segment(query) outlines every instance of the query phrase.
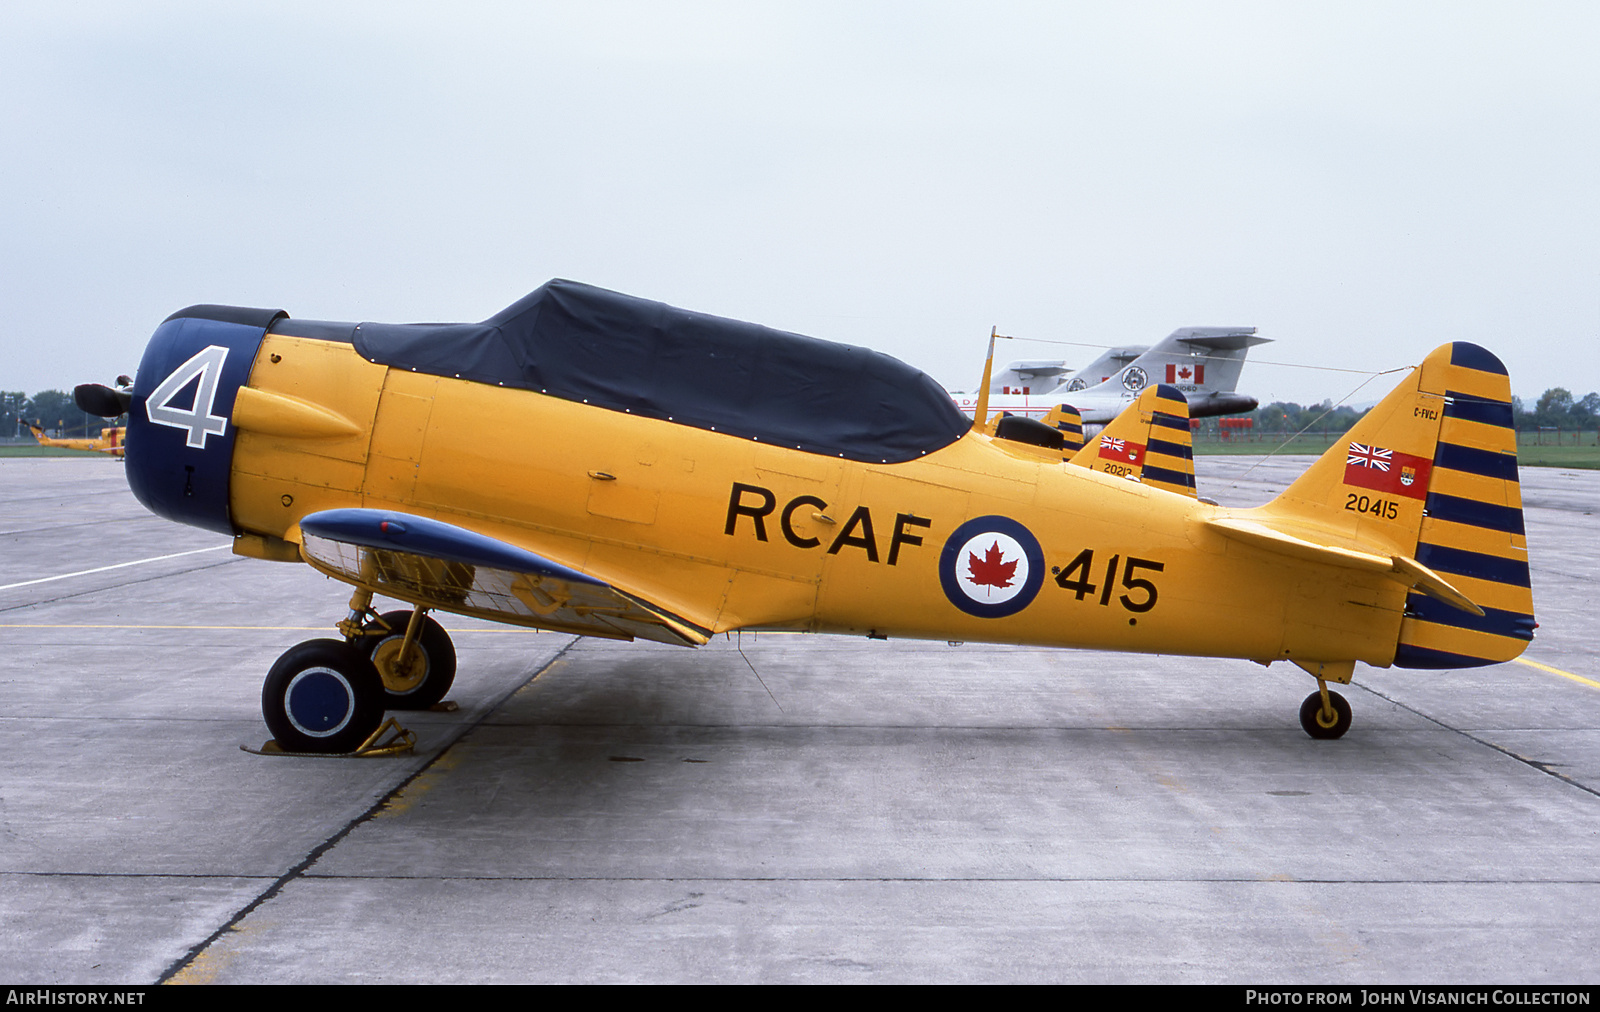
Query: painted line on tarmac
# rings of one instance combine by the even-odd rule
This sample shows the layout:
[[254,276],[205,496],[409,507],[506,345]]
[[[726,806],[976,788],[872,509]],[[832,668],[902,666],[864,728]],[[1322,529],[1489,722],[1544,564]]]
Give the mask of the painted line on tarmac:
[[1504,755],[1589,794],[1600,797],[1600,788],[1592,787],[1553,767],[1551,763],[1534,759],[1460,728],[1451,725],[1368,685],[1352,682],[1351,686],[1358,687],[1448,731],[1452,732]]
[[295,627],[248,625],[192,625],[110,624],[74,623],[54,624],[0,623],[0,628],[21,629],[108,629],[131,630],[198,630],[243,631],[320,631],[331,627],[326,626],[310,627]]
[[[143,624],[104,624],[82,623],[44,624],[0,623],[0,628],[21,629],[106,629],[129,630],[272,631],[295,631],[310,632],[325,631],[333,627],[327,625],[310,627],[255,625],[207,625],[193,624],[171,625]],[[544,633],[558,635],[571,635],[530,628],[469,628],[450,630],[450,636],[481,634],[529,634]]]
[[232,543],[142,559],[94,568],[76,572],[34,579],[0,586],[0,592],[74,577],[94,574],[148,563],[230,548]]
[[1513,658],[1518,663],[1538,669],[1545,672],[1558,675],[1593,688],[1600,689],[1600,682],[1548,665],[1522,657]]

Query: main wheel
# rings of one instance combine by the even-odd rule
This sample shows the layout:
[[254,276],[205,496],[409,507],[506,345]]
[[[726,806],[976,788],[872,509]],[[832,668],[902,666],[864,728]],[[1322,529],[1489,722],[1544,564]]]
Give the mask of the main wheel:
[[381,624],[371,623],[358,643],[371,659],[382,681],[388,710],[425,710],[442,700],[452,685],[456,667],[456,655],[448,633],[431,616],[424,616],[421,629],[404,664],[400,656],[411,611],[393,611],[381,615]]
[[1311,693],[1304,701],[1300,709],[1300,721],[1305,731],[1312,737],[1318,739],[1337,739],[1344,735],[1352,724],[1352,711],[1349,704],[1341,694],[1330,690],[1328,696],[1333,708],[1335,719],[1329,724],[1323,710],[1322,695],[1320,691]]
[[339,640],[321,639],[302,642],[284,653],[272,667],[262,688],[263,717],[281,749],[290,752],[345,753],[355,750],[380,726],[384,711],[383,685],[371,661],[360,651]]

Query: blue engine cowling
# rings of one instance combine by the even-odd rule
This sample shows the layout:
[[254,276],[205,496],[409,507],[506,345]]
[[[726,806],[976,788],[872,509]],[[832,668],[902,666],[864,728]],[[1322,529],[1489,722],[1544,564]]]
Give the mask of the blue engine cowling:
[[139,367],[128,414],[125,460],[130,488],[149,510],[170,520],[226,534],[235,534],[229,507],[229,483],[235,439],[231,416],[237,389],[247,382],[265,331],[287,314],[280,310],[200,305],[181,310],[166,319],[153,334]]

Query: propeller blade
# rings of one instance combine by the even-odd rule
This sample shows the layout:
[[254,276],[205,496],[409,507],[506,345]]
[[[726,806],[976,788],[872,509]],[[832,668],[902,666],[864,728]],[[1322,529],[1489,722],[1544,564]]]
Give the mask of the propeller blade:
[[132,397],[131,392],[126,390],[116,390],[101,384],[85,384],[74,387],[74,401],[78,408],[90,414],[106,418],[115,418],[128,412]]

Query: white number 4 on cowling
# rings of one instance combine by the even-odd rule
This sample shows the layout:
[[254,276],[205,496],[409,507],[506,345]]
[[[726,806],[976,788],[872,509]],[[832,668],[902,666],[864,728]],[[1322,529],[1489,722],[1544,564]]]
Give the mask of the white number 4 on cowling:
[[[227,418],[212,413],[220,377],[229,349],[222,346],[211,345],[187,360],[163,380],[146,399],[146,414],[151,423],[187,431],[186,445],[203,450],[209,435],[222,435],[226,432]],[[198,376],[198,385],[191,409],[172,407],[169,403]]]

